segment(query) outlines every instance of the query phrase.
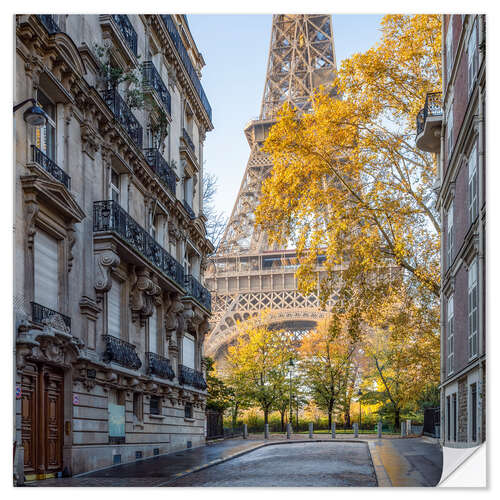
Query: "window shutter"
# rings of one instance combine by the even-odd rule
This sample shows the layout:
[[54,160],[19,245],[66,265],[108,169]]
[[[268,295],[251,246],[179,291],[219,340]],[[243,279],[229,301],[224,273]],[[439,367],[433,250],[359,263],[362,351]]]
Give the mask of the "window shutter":
[[194,338],[185,334],[183,337],[183,341],[182,364],[189,368],[195,369],[195,363]]
[[58,241],[42,231],[37,231],[35,235],[35,243],[34,262],[35,274],[34,278],[35,284],[34,297],[34,301],[53,310],[58,311],[59,280]]
[[121,283],[112,277],[112,284],[111,288],[107,294],[108,322],[108,335],[120,338],[121,336]]

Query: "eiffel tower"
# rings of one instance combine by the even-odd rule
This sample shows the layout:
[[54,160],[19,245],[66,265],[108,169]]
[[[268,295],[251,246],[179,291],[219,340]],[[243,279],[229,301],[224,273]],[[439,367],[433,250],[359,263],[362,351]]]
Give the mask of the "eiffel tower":
[[[212,328],[205,345],[207,354],[219,361],[224,358],[228,346],[236,340],[236,321],[244,321],[265,309],[272,310],[268,318],[271,327],[282,327],[298,338],[306,331],[314,327],[327,313],[321,309],[317,295],[305,296],[298,291],[295,276],[297,266],[295,250],[278,248],[270,245],[266,234],[254,228],[254,212],[259,202],[262,183],[272,170],[271,160],[261,149],[270,129],[276,122],[277,111],[286,101],[303,113],[307,113],[311,107],[310,97],[321,84],[334,93],[332,85],[336,72],[336,64],[331,19],[331,15],[273,15],[267,73],[259,119],[250,120],[244,130],[250,149],[250,155],[235,204],[217,252],[210,262],[206,274],[206,284],[212,292]],[[318,281],[322,278],[321,259],[317,266]]]

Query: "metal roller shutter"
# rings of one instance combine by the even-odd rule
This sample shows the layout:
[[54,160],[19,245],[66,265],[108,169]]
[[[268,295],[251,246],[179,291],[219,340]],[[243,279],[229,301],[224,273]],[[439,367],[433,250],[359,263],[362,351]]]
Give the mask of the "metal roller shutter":
[[35,284],[34,297],[35,302],[58,312],[59,303],[58,300],[59,290],[58,241],[42,231],[37,231],[35,235],[34,254],[34,282]]
[[108,334],[116,337],[120,338],[121,334],[121,290],[122,284],[117,280],[112,277],[112,284],[111,288],[107,294],[108,322]]

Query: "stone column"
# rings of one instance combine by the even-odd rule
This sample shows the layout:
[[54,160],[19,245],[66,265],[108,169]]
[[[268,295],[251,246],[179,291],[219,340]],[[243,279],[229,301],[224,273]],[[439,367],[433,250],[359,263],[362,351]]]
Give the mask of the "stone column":
[[292,429],[291,428],[291,424],[289,423],[287,423],[287,439],[290,439],[291,437],[291,433]]
[[358,438],[359,436],[359,428],[358,423],[355,423],[353,424],[354,438]]
[[265,439],[269,439],[269,424],[265,424],[264,429],[264,437]]
[[336,423],[334,420],[331,425],[331,438],[334,439],[336,438]]
[[377,436],[380,440],[382,437],[382,422],[380,421],[378,422],[377,423]]
[[243,424],[243,437],[244,439],[248,439],[248,429],[247,424]]
[[313,439],[313,424],[311,421],[309,424],[309,438],[312,439]]
[[401,437],[405,437],[406,433],[406,423],[407,422],[403,421],[401,423]]

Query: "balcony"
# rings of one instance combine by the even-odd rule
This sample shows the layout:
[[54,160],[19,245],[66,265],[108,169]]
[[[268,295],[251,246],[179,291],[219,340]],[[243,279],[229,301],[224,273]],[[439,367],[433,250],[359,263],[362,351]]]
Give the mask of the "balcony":
[[107,232],[113,232],[129,247],[134,251],[141,255],[143,258],[182,288],[184,288],[184,271],[182,266],[162,246],[157,243],[151,235],[144,229],[115,201],[107,200],[94,202],[93,221],[93,225],[94,233]]
[[143,131],[142,127],[139,122],[135,117],[123,98],[120,95],[116,89],[111,89],[104,92],[104,100],[115,116],[117,120],[127,132],[139,149],[142,149]]
[[185,280],[185,287],[187,291],[187,295],[192,297],[206,309],[211,312],[211,295],[209,291],[192,275],[186,275]]
[[146,354],[148,361],[148,375],[155,375],[161,378],[165,378],[171,380],[175,378],[175,374],[171,366],[169,359],[161,356],[156,353],[148,352]]
[[38,165],[47,172],[58,181],[62,183],[69,191],[71,187],[71,178],[52,160],[44,153],[39,149],[33,145],[31,146],[32,154],[32,161]]
[[182,385],[189,385],[196,388],[203,390],[207,389],[207,385],[202,373],[191,368],[189,368],[183,365],[179,365],[179,383]]
[[103,361],[106,363],[114,362],[124,367],[137,370],[143,365],[136,351],[136,346],[116,337],[109,335],[104,335],[103,338],[106,343],[106,348],[103,354]]
[[196,214],[194,212],[192,208],[186,200],[183,200],[183,205],[188,214],[190,218],[190,219],[194,220],[196,218]]
[[172,168],[168,164],[158,149],[154,148],[148,148],[143,150],[147,162],[150,167],[157,175],[170,192],[175,196],[176,194],[176,175]]
[[53,34],[61,32],[61,31],[58,25],[55,21],[53,15],[50,15],[46,14],[44,15],[36,15],[36,16],[40,21],[43,25],[49,34]]
[[71,318],[60,313],[56,311],[46,307],[35,302],[31,302],[32,320],[33,322],[38,324],[43,325],[45,321],[57,320],[55,322],[62,321],[65,325],[71,332]]
[[189,134],[185,128],[183,128],[183,135],[182,137],[184,141],[188,146],[191,150],[194,155],[195,152],[195,147],[190,135]]
[[118,27],[119,30],[133,54],[137,57],[137,34],[135,30],[129,20],[127,15],[112,14],[111,17]]
[[416,144],[418,148],[424,151],[434,153],[438,153],[440,149],[440,139],[442,119],[442,96],[441,92],[435,92],[431,93],[427,93],[424,108],[418,113],[416,123],[417,127]]
[[191,62],[190,58],[177,30],[175,23],[171,15],[160,15],[165,25],[167,31],[174,45],[194,87],[208,116],[210,121],[212,121],[212,110],[196,72]]
[[171,95],[157,70],[151,61],[147,61],[143,63],[143,86],[145,90],[151,90],[156,92],[160,102],[164,107],[168,114],[171,115]]

